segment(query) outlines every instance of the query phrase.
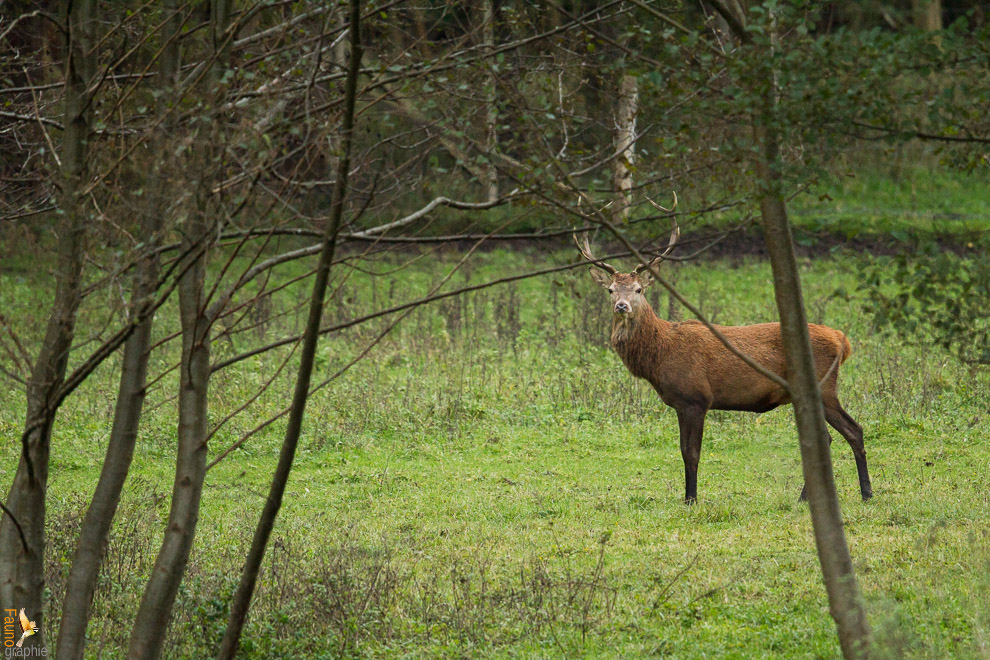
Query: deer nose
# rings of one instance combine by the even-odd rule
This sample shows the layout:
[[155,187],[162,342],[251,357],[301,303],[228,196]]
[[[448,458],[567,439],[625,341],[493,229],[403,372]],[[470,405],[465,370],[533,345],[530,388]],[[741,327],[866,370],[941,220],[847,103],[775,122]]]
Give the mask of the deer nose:
[[620,314],[625,314],[631,312],[631,307],[626,301],[620,301],[615,304],[614,312]]

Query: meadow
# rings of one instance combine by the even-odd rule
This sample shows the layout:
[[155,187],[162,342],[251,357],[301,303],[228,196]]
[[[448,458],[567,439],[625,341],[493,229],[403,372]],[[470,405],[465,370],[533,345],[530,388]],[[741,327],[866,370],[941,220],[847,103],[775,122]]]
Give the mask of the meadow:
[[[807,506],[798,502],[802,470],[790,407],[763,414],[711,412],[702,451],[697,506],[685,506],[676,419],[644,382],[634,381],[606,344],[610,320],[605,298],[583,267],[452,298],[415,310],[353,367],[311,397],[296,466],[269,550],[242,648],[244,657],[838,657],[839,649],[821,580]],[[875,633],[876,657],[990,657],[990,373],[958,364],[947,352],[873,329],[856,293],[858,267],[872,256],[841,248],[801,263],[809,319],[848,333],[854,352],[839,374],[843,405],[864,427],[875,498],[860,502],[852,453],[837,434],[832,453],[848,539]],[[192,559],[175,608],[166,653],[170,658],[213,655],[226,623],[226,610],[276,459],[282,428],[278,421],[250,437],[209,471]],[[167,517],[175,439],[174,374],[161,379],[150,391],[134,464],[114,528],[89,631],[92,657],[120,656]],[[46,622],[56,621],[77,530],[97,476],[112,418],[118,366],[110,361],[64,404],[54,433],[49,494]],[[663,266],[683,293],[719,324],[744,324],[777,319],[768,262],[739,255]],[[327,320],[345,319],[418,296],[463,255],[448,249],[378,278],[355,270],[333,295]],[[575,260],[572,249],[524,247],[480,253],[451,279],[454,287]],[[284,353],[272,352],[218,372],[211,382],[211,412],[218,423],[276,372]],[[0,301],[9,314],[41,332],[47,274],[25,262],[5,264]],[[287,368],[245,413],[222,425],[210,440],[211,460],[288,403],[293,369]],[[385,328],[384,318],[323,338],[316,381],[342,367]],[[0,406],[0,483],[12,479],[24,409],[22,397],[9,387]],[[276,307],[269,340],[302,325],[302,313]],[[215,341],[217,360],[244,349],[243,334]],[[96,327],[109,300],[88,301],[82,327]],[[152,357],[152,378],[170,365],[176,354],[171,348]],[[649,295],[662,318],[671,310],[658,285]],[[285,299],[304,299],[306,287],[295,287]],[[171,330],[163,321],[155,332],[161,338]]]

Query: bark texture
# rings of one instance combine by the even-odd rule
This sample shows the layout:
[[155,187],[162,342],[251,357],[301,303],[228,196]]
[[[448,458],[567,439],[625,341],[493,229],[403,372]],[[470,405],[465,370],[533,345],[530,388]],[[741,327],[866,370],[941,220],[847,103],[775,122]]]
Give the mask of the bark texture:
[[941,0],[912,0],[912,11],[915,26],[924,31],[928,32],[941,30],[943,26]]
[[614,145],[617,153],[613,168],[613,185],[619,197],[614,208],[613,219],[620,222],[627,218],[632,201],[633,171],[635,164],[635,148],[634,144],[638,106],[638,84],[636,76],[624,75],[619,86]]
[[[158,192],[152,207],[147,210],[141,225],[147,256],[137,264],[130,305],[129,322],[136,328],[125,344],[114,419],[100,476],[82,525],[76,551],[67,581],[58,638],[57,658],[83,658],[87,625],[110,530],[132,459],[144,402],[148,358],[154,318],[154,304],[160,270],[160,260],[156,249],[165,206],[163,200],[168,191],[162,171],[164,163],[158,162]],[[166,44],[161,55],[159,70],[163,90],[171,85],[179,69],[178,37],[182,22],[178,12],[178,0],[165,0],[162,8],[173,16],[168,22],[165,35]],[[159,153],[163,152],[165,128],[157,140]]]
[[26,545],[7,514],[0,518],[0,607],[23,608],[39,627],[39,632],[25,641],[26,646],[45,646],[43,612],[46,492],[48,479],[50,445],[59,391],[64,381],[79,302],[84,248],[85,213],[78,194],[87,174],[88,145],[92,120],[91,83],[96,72],[94,47],[98,20],[96,0],[65,0],[60,7],[62,24],[66,26],[65,125],[62,147],[62,190],[59,203],[58,250],[55,274],[55,293],[44,338],[28,383],[26,426],[22,438],[22,452],[14,478],[6,499],[6,507],[20,524]]
[[[86,628],[109,533],[133,455],[145,394],[148,357],[153,321],[152,309],[158,280],[159,260],[153,249],[139,265],[132,294],[130,321],[136,328],[125,344],[114,419],[100,476],[82,525],[76,551],[67,582],[57,647],[57,658],[83,658]],[[150,216],[144,227],[146,237],[157,233],[155,216]]]
[[760,205],[765,238],[773,272],[775,296],[781,323],[789,386],[799,438],[804,476],[818,554],[830,605],[830,613],[836,622],[840,646],[845,658],[867,658],[869,653],[870,631],[843,527],[830,453],[830,443],[812,350],[792,235],[783,195],[779,188],[780,172],[779,146],[769,117],[772,98],[767,93],[763,117],[757,119],[754,132],[759,148],[757,171],[760,182]]
[[[210,354],[212,315],[208,310],[205,285],[209,246],[217,230],[212,219],[221,215],[214,207],[211,181],[215,180],[221,140],[219,121],[215,116],[193,162],[200,175],[196,207],[190,210],[190,220],[183,229],[182,253],[189,255],[178,284],[182,342],[178,402],[177,458],[169,516],[164,538],[143,595],[131,633],[128,658],[154,659],[160,656],[176,595],[183,578],[194,541],[206,469],[208,425],[208,390],[211,371]],[[213,57],[204,93],[217,107],[222,99],[222,82],[230,36],[226,30],[231,14],[231,0],[214,0],[210,5],[210,22],[208,30]]]
[[[497,78],[493,62],[488,62],[489,72],[487,83],[486,104],[486,132],[485,147],[489,155],[485,173],[486,199],[490,202],[497,200],[499,195],[498,180],[498,172],[494,162],[494,154],[498,146],[497,126],[498,116],[496,101],[496,88]],[[495,19],[494,0],[483,0],[483,38],[486,53],[490,53],[494,50],[495,38]]]
[[207,222],[199,215],[183,244],[183,250],[191,253],[192,262],[182,275],[178,286],[182,337],[182,348],[178,405],[178,443],[176,468],[169,515],[164,538],[142,598],[131,634],[128,658],[156,658],[160,655],[173,603],[184,573],[194,538],[206,468],[206,440],[208,429],[208,386],[210,371],[210,323],[205,314],[203,302],[206,266],[205,245],[209,238]]

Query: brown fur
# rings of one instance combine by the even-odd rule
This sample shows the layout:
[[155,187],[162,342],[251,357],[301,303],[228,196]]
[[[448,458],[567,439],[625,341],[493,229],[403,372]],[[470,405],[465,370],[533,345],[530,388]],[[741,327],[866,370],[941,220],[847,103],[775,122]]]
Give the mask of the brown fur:
[[[610,290],[614,312],[611,344],[631,373],[650,382],[664,403],[677,411],[681,434],[681,445],[686,471],[686,500],[693,501],[696,496],[696,476],[705,414],[711,409],[765,412],[790,402],[790,397],[784,389],[748,366],[698,321],[671,323],[658,318],[644,297],[643,290],[653,281],[648,272],[610,275],[593,267],[591,273],[596,282]],[[809,332],[828,422],[845,437],[853,449],[859,473],[862,494],[865,500],[871,495],[861,429],[839,404],[837,388],[838,366],[851,355],[851,344],[842,332],[823,325],[809,324]],[[732,344],[764,367],[787,380],[787,371],[779,322],[742,326],[715,326]]]

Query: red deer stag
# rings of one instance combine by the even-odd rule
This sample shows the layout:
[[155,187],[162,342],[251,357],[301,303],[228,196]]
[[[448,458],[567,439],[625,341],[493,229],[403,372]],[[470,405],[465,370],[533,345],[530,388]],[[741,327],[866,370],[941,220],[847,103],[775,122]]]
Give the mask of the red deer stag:
[[[574,239],[582,256],[593,265],[590,270],[592,279],[611,294],[613,317],[610,343],[632,374],[649,382],[665,404],[676,411],[680,432],[680,446],[685,468],[685,502],[692,503],[697,499],[697,473],[706,414],[710,409],[765,412],[791,402],[787,391],[746,364],[734,354],[702,323],[694,320],[672,323],[658,318],[642,292],[654,281],[649,269],[656,267],[673,249],[680,232],[675,223],[669,247],[647,265],[639,264],[632,273],[623,273],[593,256],[586,235],[582,246],[575,234]],[[841,407],[837,394],[838,365],[851,355],[851,347],[843,332],[822,325],[808,324],[827,422],[843,436],[852,448],[857,467],[861,493],[864,501],[872,496],[861,426]],[[716,327],[739,351],[746,354],[768,370],[786,379],[786,364],[779,322],[752,325]]]

